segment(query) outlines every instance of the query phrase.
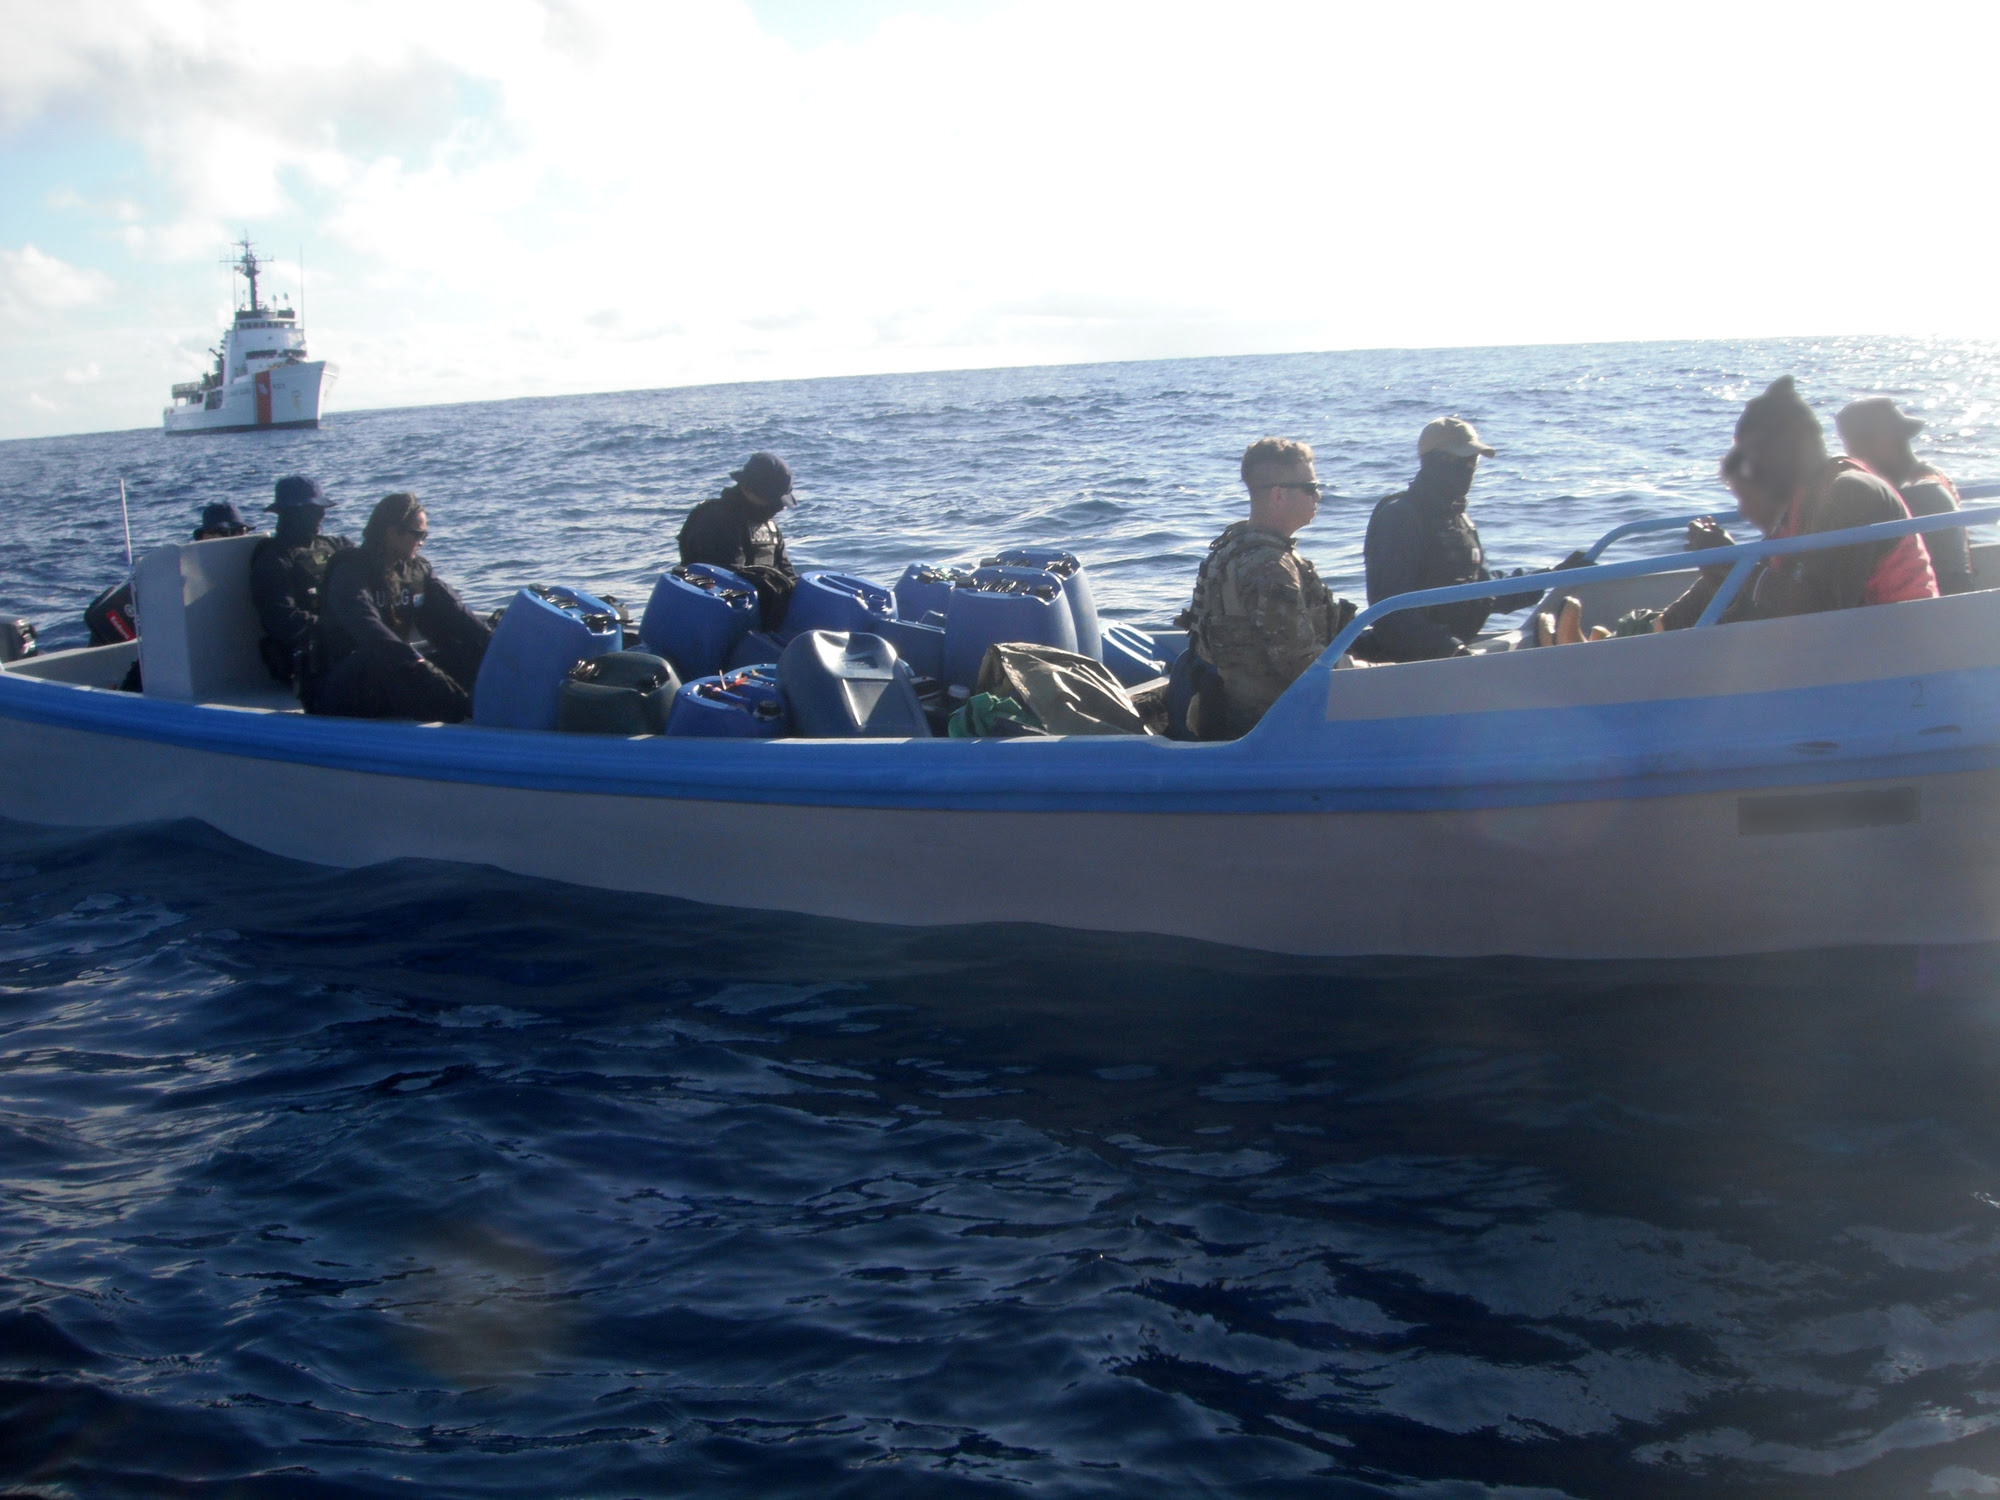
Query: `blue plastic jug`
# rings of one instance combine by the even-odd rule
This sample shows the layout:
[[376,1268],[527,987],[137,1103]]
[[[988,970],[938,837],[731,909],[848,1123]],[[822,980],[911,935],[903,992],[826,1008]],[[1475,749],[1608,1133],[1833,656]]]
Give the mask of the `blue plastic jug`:
[[829,572],[803,574],[790,597],[782,628],[787,639],[809,630],[846,631],[870,631],[878,621],[895,616],[895,600],[890,590],[851,575]]
[[895,619],[880,621],[871,627],[871,632],[888,641],[917,677],[943,682],[946,632],[942,624],[931,624]]
[[775,665],[782,653],[783,641],[771,634],[758,630],[753,630],[744,634],[731,649],[722,670],[727,672],[758,665]]
[[1103,662],[1123,686],[1131,687],[1166,675],[1167,663],[1150,636],[1131,626],[1112,624],[1102,630]]
[[794,732],[803,737],[930,737],[931,729],[915,691],[910,666],[898,659],[895,648],[880,636],[859,632],[807,631],[791,640],[778,664],[778,682],[791,715]]
[[759,624],[758,596],[752,582],[731,570],[707,564],[681,564],[659,578],[642,617],[639,637],[649,651],[669,659],[683,679],[719,673],[739,639]]
[[974,686],[987,649],[995,643],[1018,642],[1047,645],[1074,652],[1078,649],[1075,628],[1061,579],[1039,568],[981,567],[953,589],[948,603],[945,648],[945,679],[953,685]]
[[493,633],[474,684],[472,721],[481,726],[548,730],[556,727],[563,684],[570,670],[580,661],[622,649],[622,630],[614,610],[592,596],[564,588],[535,586],[517,591]]
[[1085,655],[1102,660],[1101,629],[1092,591],[1083,565],[1075,555],[1062,549],[1042,547],[1013,548],[983,560],[983,566],[1041,568],[1059,578],[1069,603],[1078,644],[1075,649]]
[[784,735],[789,729],[789,718],[773,667],[757,667],[700,678],[684,684],[675,696],[665,730],[666,735],[688,737],[770,738]]
[[915,562],[906,568],[893,588],[897,618],[908,621],[925,622],[927,615],[934,613],[942,617],[946,610],[950,594],[957,581],[970,576],[970,569],[946,567],[925,562]]

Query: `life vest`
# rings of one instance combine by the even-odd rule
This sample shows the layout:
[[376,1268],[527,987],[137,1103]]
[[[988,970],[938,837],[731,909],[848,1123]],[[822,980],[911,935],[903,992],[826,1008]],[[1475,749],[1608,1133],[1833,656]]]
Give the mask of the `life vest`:
[[1943,489],[1949,497],[1953,509],[1962,508],[1962,500],[1952,480],[1940,471],[1924,466],[1898,487],[1899,493],[1922,485],[1935,485]]
[[[1869,605],[1937,597],[1940,593],[1927,549],[1920,534],[1899,537],[1872,570],[1864,588],[1863,604]],[[1837,478],[1844,472],[1856,472],[1879,478],[1865,463],[1845,455],[1831,459],[1813,485],[1795,498],[1778,528],[1770,534],[1773,540],[1800,534],[1802,505],[1809,495],[1816,507],[1826,501]],[[1883,481],[1906,519],[1910,514],[1908,507],[1893,485]]]

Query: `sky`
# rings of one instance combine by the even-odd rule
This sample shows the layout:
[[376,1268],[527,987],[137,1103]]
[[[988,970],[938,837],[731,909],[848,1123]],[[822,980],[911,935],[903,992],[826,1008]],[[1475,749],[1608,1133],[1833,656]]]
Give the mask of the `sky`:
[[266,288],[302,300],[311,352],[340,366],[328,410],[821,375],[1326,349],[1826,334],[2000,338],[2000,279],[1992,271],[2000,123],[1989,93],[2000,5],[1790,3],[1388,4],[1042,0],[404,0],[281,6],[232,0],[15,0],[0,50],[0,438],[153,426],[173,382],[198,377],[231,309],[227,246],[245,232],[274,263]]

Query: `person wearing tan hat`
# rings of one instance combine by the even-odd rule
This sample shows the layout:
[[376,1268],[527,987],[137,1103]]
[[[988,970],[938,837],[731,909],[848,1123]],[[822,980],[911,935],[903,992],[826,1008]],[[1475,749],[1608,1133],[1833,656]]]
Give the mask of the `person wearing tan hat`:
[[1271,436],[1252,444],[1243,456],[1239,470],[1249,494],[1250,514],[1214,539],[1198,573],[1191,604],[1175,623],[1189,632],[1189,653],[1212,666],[1222,679],[1222,713],[1213,715],[1204,689],[1199,718],[1221,720],[1190,725],[1196,738],[1236,738],[1254,726],[1283,692],[1314,663],[1356,610],[1351,602],[1332,597],[1311,562],[1297,553],[1292,539],[1317,513],[1321,489],[1309,445]]
[[[1420,469],[1408,488],[1378,502],[1369,521],[1364,548],[1368,603],[1419,590],[1485,580],[1497,576],[1488,570],[1476,527],[1466,511],[1467,499],[1479,460],[1496,452],[1463,417],[1447,416],[1428,422],[1417,441]],[[1374,661],[1397,662],[1435,659],[1464,653],[1491,613],[1523,608],[1540,598],[1539,591],[1497,599],[1478,600],[1391,615],[1374,626],[1366,655]]]
[[[1951,480],[1934,466],[1915,457],[1910,441],[1926,424],[1900,411],[1890,397],[1870,397],[1851,402],[1838,413],[1836,422],[1846,453],[1896,486],[1913,516],[1944,514],[1961,508],[1959,496]],[[1973,566],[1964,530],[1924,532],[1940,593],[1949,595],[1969,591],[1975,587]]]

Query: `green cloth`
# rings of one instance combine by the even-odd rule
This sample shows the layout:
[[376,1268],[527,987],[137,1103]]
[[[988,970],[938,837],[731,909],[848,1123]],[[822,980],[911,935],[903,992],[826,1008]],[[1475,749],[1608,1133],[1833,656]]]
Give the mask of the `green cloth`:
[[1653,622],[1662,612],[1656,609],[1638,608],[1629,612],[1617,620],[1613,632],[1616,637],[1628,637],[1651,633],[1654,628]]
[[996,721],[1006,721],[1039,729],[1033,715],[1013,698],[978,692],[952,714],[948,722],[948,736],[954,738],[988,737],[994,734]]

